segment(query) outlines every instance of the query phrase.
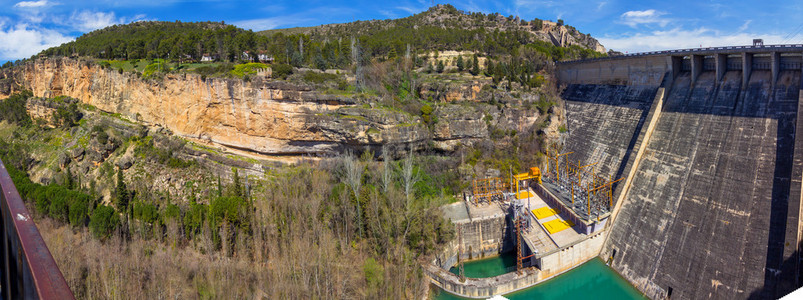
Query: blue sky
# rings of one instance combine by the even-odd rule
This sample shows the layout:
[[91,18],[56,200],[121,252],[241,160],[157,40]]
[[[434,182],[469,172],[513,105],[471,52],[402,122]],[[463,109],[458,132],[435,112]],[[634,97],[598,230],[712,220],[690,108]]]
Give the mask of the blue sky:
[[[488,13],[499,12],[506,16],[515,15],[527,20],[538,18],[550,20],[564,19],[566,23],[600,40],[606,48],[627,52],[634,52],[667,49],[749,44],[753,38],[764,38],[765,43],[803,43],[803,1],[796,0],[738,1],[677,0],[645,1],[600,0],[590,1],[568,0],[529,0],[495,1],[472,0],[450,3],[459,9]],[[248,29],[259,30],[367,20],[405,17],[425,10],[434,4],[447,2],[410,0],[388,1],[256,1],[189,0],[79,1],[54,0],[0,1],[0,57],[0,61],[11,60],[29,57],[43,49],[69,41],[86,32],[112,25],[141,20],[222,21]]]

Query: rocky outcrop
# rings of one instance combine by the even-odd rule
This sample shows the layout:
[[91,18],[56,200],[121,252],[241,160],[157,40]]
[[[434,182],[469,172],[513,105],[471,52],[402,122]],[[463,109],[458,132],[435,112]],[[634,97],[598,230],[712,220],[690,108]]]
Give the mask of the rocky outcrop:
[[[422,122],[419,116],[390,108],[374,107],[347,97],[321,94],[306,86],[259,78],[246,81],[235,79],[208,79],[192,74],[168,74],[160,79],[142,79],[137,73],[121,72],[86,61],[63,58],[35,60],[14,68],[4,70],[0,80],[15,82],[0,92],[10,93],[20,89],[29,89],[38,97],[68,96],[107,112],[117,113],[126,118],[150,125],[161,126],[180,136],[207,141],[234,148],[272,155],[335,154],[347,149],[394,144],[422,145],[435,140],[435,147],[443,146],[441,150],[452,151],[454,141],[488,138],[488,131],[482,120],[484,114],[468,109],[449,108],[439,109],[434,113],[445,123],[432,130]],[[458,100],[474,98],[479,87],[472,86],[451,99]],[[438,141],[451,141],[444,144]]]

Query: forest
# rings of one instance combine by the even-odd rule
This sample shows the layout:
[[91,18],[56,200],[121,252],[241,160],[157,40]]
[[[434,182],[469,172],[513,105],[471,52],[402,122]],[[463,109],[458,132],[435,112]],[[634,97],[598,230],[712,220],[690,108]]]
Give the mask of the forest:
[[[325,69],[347,69],[355,63],[366,63],[375,59],[382,61],[402,56],[411,48],[414,55],[445,50],[470,51],[478,55],[499,59],[515,55],[526,45],[535,43],[536,47],[530,47],[550,61],[596,57],[604,55],[580,46],[559,47],[546,42],[540,42],[528,29],[538,27],[540,20],[513,22],[513,17],[503,17],[497,14],[467,13],[458,11],[450,5],[443,5],[407,18],[379,21],[361,21],[344,24],[324,25],[309,32],[288,34],[282,31],[253,32],[220,22],[180,22],[144,21],[123,25],[115,25],[85,34],[73,41],[43,51],[37,56],[74,56],[113,60],[166,59],[177,61],[200,61],[205,55],[222,62],[237,62],[259,60],[260,54],[272,61],[293,65]],[[575,35],[583,35],[575,29],[564,24]],[[423,66],[422,61],[414,59],[419,67]],[[433,22],[432,19],[445,21]]]
[[[160,159],[162,148],[150,142],[151,138],[122,140],[119,134],[88,126],[86,117],[51,129],[29,119],[0,115],[3,132],[12,132],[0,141],[0,156],[27,206],[33,212],[46,239],[55,234],[66,243],[48,244],[77,298],[157,298],[161,297],[244,298],[259,292],[289,298],[365,297],[370,298],[416,298],[425,290],[418,261],[454,237],[453,229],[436,208],[450,200],[459,184],[447,171],[457,168],[453,161],[431,156],[410,155],[400,160],[376,161],[370,152],[360,156],[347,152],[339,158],[278,168],[260,178],[240,176],[235,168],[231,180],[216,176],[197,164],[171,163],[170,159]],[[79,134],[87,130],[92,138],[131,145],[144,161],[175,170],[191,169],[205,177],[208,184],[189,185],[182,193],[147,189],[139,180],[103,164],[100,177],[91,178],[66,166],[58,167],[60,176],[48,184],[34,183],[26,172],[38,164],[32,153],[37,151],[36,140],[50,134]],[[13,102],[2,101],[18,110],[25,105],[25,93],[12,95]],[[100,186],[110,186],[111,198],[105,202]]]

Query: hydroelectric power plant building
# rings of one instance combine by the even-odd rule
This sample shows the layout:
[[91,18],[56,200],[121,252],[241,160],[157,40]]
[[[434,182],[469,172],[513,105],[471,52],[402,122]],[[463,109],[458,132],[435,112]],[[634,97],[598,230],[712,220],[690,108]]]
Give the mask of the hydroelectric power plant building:
[[[545,167],[543,185],[530,178],[528,193],[502,193],[500,201],[477,202],[471,198],[443,209],[456,225],[459,238],[425,269],[435,284],[452,293],[470,297],[487,297],[528,287],[599,256],[647,296],[654,299],[745,298],[779,298],[800,286],[801,192],[803,185],[803,138],[796,135],[803,132],[801,90],[803,86],[803,45],[771,45],[707,48],[653,52],[591,60],[559,63],[558,72],[569,130],[561,148],[549,157],[553,165]],[[515,250],[522,259],[521,269],[493,278],[463,278],[447,271],[461,260],[497,254]],[[598,188],[608,183],[610,203],[606,206]],[[583,164],[593,164],[593,175],[584,171]],[[577,173],[578,179],[556,178]],[[565,229],[551,226],[556,219]]]

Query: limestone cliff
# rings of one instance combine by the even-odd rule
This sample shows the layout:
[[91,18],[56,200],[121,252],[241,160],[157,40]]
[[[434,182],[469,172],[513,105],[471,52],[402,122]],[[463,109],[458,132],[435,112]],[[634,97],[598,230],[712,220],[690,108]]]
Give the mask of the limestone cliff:
[[[160,79],[142,79],[137,73],[121,72],[86,61],[63,58],[35,60],[18,67],[5,70],[0,79],[3,83],[0,94],[7,95],[18,89],[29,89],[38,97],[69,96],[108,112],[117,113],[126,118],[147,124],[162,126],[183,137],[203,140],[235,148],[273,155],[334,154],[349,148],[359,148],[389,144],[429,144],[441,150],[451,151],[455,144],[488,137],[488,128],[482,119],[487,114],[500,112],[483,112],[473,108],[456,109],[438,108],[435,113],[444,123],[431,130],[416,116],[401,111],[358,104],[355,99],[318,93],[303,85],[296,85],[281,81],[258,78],[247,81],[235,79],[205,79],[195,74],[169,74]],[[511,123],[533,123],[531,115],[522,120],[511,120]]]

